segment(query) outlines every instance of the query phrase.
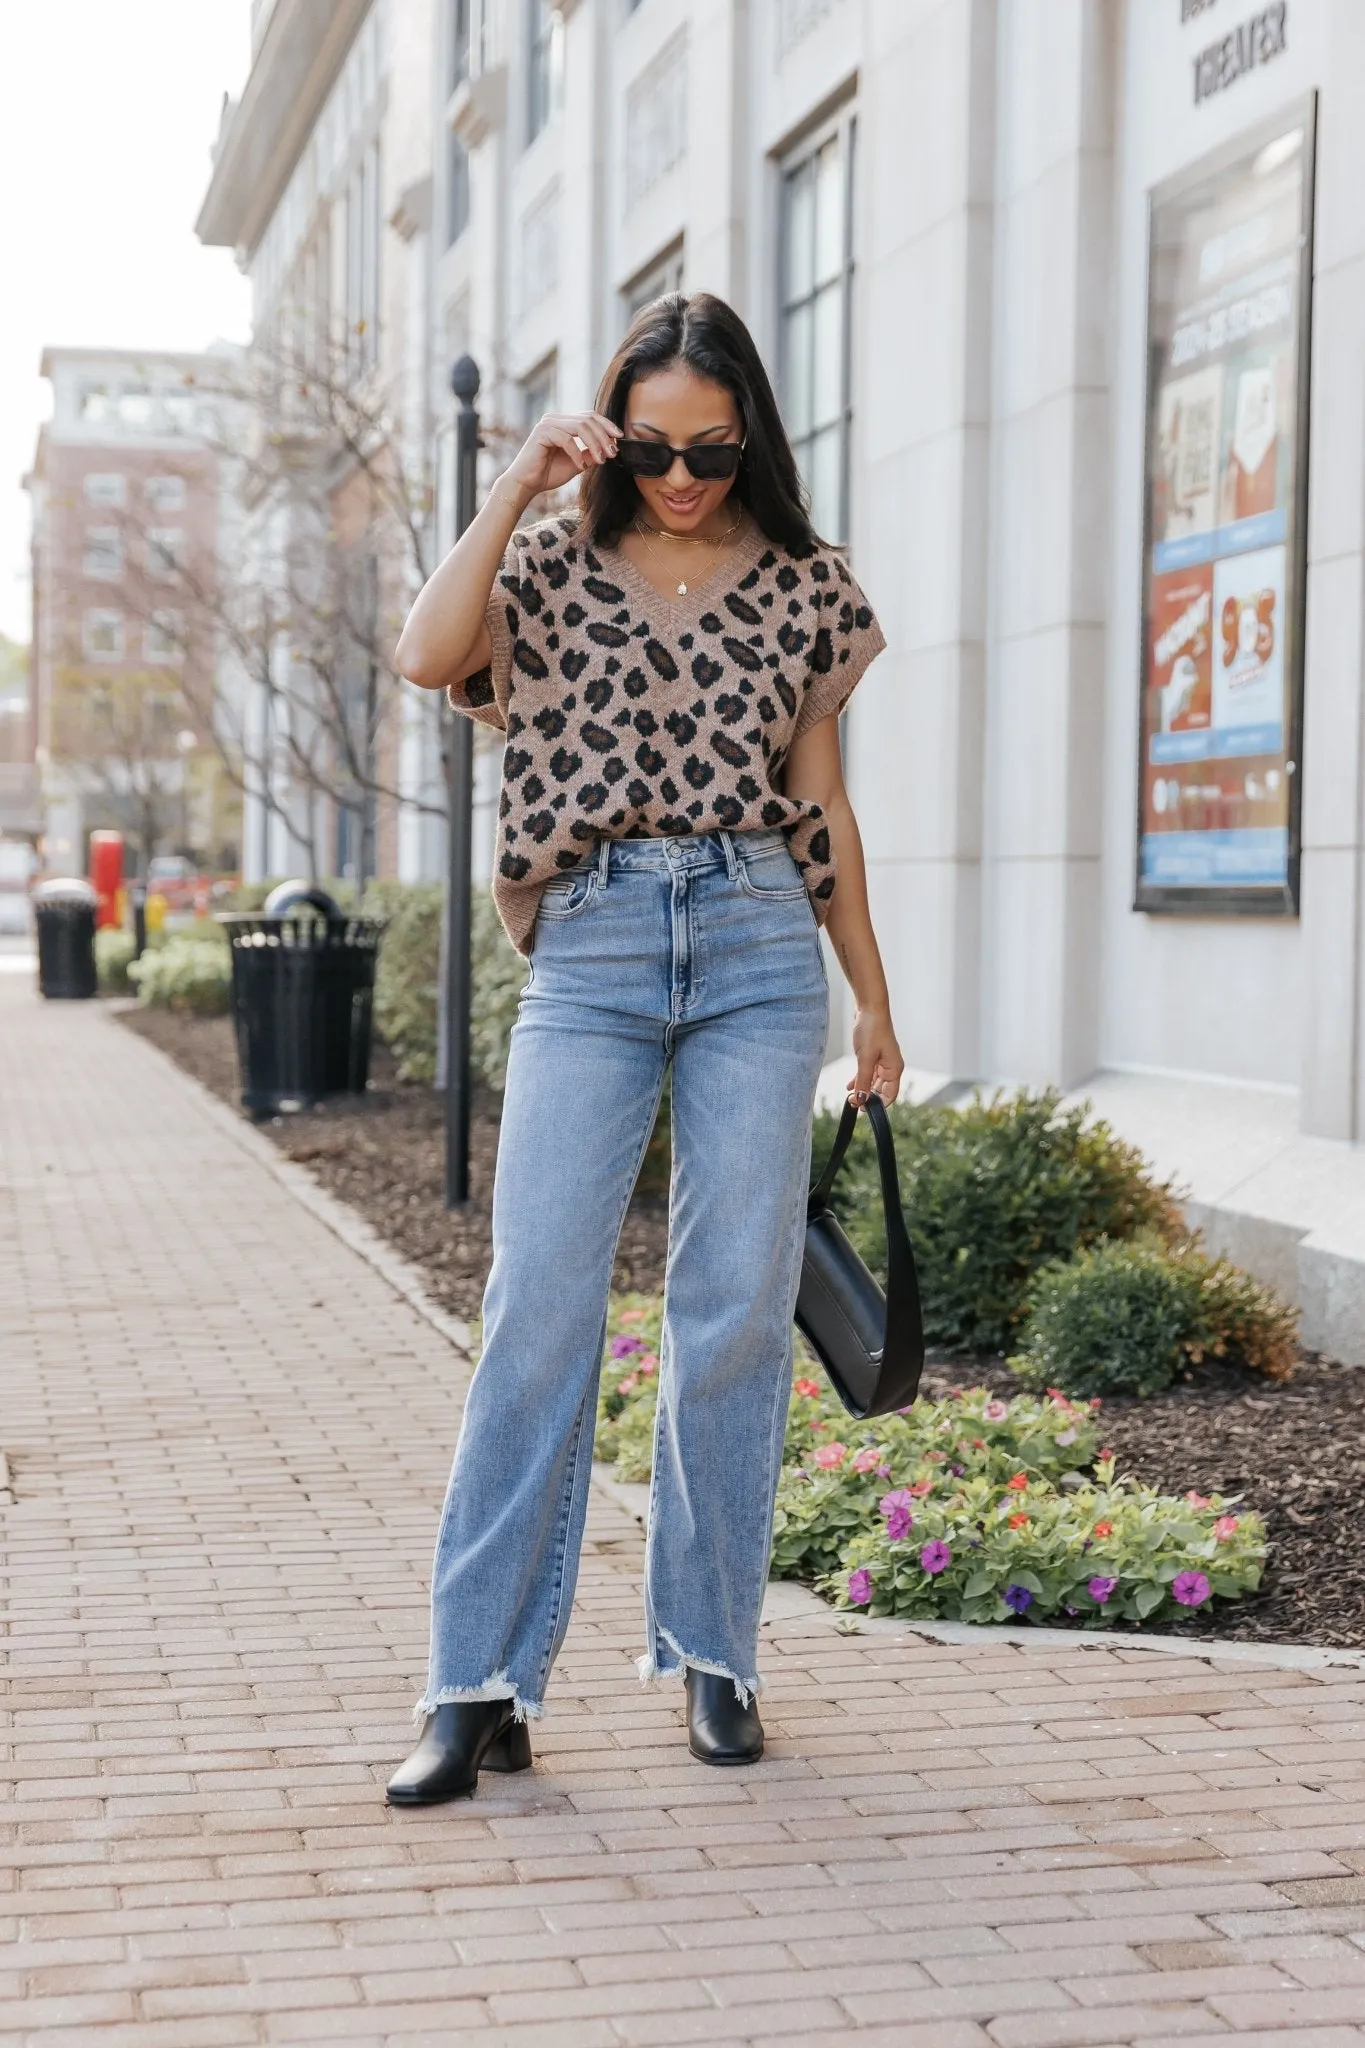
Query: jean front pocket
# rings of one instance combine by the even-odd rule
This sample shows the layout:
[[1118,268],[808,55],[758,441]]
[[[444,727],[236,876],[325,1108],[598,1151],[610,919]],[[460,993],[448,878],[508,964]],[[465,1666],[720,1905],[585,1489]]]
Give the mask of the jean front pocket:
[[598,885],[597,867],[584,867],[555,877],[545,886],[538,908],[538,917],[555,920],[565,920],[581,914],[596,897]]
[[738,869],[741,886],[749,896],[763,900],[779,901],[800,899],[806,895],[805,886],[792,855],[784,843],[763,848],[756,852],[739,851]]

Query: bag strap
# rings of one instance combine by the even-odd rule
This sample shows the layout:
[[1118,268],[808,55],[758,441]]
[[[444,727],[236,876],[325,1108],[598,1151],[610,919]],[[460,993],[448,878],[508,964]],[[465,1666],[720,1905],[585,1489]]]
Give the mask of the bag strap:
[[[900,1197],[892,1131],[884,1104],[876,1094],[869,1094],[865,1106],[877,1151],[887,1253],[886,1318],[882,1368],[872,1408],[876,1413],[882,1384],[907,1376],[916,1384],[924,1355],[921,1306],[915,1262]],[[858,1104],[846,1101],[830,1154],[808,1200],[808,1225],[826,1211],[836,1176],[843,1162],[857,1122]],[[912,1383],[907,1398],[913,1395]]]

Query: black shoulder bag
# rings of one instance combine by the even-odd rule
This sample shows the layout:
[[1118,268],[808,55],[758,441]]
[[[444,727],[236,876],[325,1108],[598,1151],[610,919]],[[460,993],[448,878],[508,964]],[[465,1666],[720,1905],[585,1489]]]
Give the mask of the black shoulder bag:
[[865,1105],[877,1147],[887,1244],[887,1288],[885,1297],[828,1206],[830,1194],[856,1125],[857,1105],[847,1101],[828,1159],[808,1201],[805,1247],[795,1321],[819,1358],[845,1408],[858,1419],[892,1412],[914,1400],[925,1361],[920,1301],[913,1254],[900,1201],[891,1127],[880,1098],[872,1094]]

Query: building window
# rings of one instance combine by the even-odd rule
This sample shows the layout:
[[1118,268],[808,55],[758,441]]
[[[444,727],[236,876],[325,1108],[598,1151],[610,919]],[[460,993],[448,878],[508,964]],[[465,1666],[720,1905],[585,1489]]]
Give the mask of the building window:
[[470,181],[468,152],[458,135],[450,130],[447,141],[447,246],[453,245],[468,227],[470,215]]
[[173,433],[189,435],[195,430],[197,409],[195,398],[186,394],[171,394],[164,397],[163,404],[167,425]]
[[470,75],[471,39],[471,0],[448,0],[450,37],[449,91],[453,94]]
[[559,189],[557,183],[544,192],[522,218],[520,242],[520,310],[524,315],[537,306],[557,288],[559,280],[560,230]]
[[147,563],[149,573],[159,580],[166,580],[174,576],[181,566],[183,559],[184,537],[183,530],[176,528],[158,528],[149,530],[147,537]]
[[528,20],[527,107],[527,144],[533,141],[548,123],[553,105],[557,53],[558,17],[550,0],[525,0]]
[[530,432],[540,419],[554,408],[557,377],[557,365],[555,357],[550,357],[521,381],[521,407],[523,432]]
[[124,630],[122,613],[112,610],[95,609],[86,612],[84,622],[84,646],[86,658],[92,661],[118,661],[124,657]]
[[674,38],[630,87],[627,95],[625,129],[627,208],[633,206],[685,158],[687,147],[687,45],[684,33]]
[[114,527],[91,527],[86,530],[83,563],[85,577],[114,581],[123,575],[123,549],[120,531]]
[[852,187],[855,126],[851,112],[843,114],[782,169],[780,381],[786,424],[811,498],[813,523],[823,538],[840,544],[847,539],[850,402],[850,328],[853,267],[852,232]]
[[122,507],[126,502],[126,480],[123,475],[112,473],[88,473],[84,479],[84,496],[88,504],[106,507]]
[[621,295],[627,322],[646,305],[667,294],[679,292],[683,289],[684,265],[684,244],[680,240],[628,283]]
[[158,513],[174,513],[184,509],[187,495],[186,482],[183,476],[164,475],[147,477],[144,488],[146,499],[150,507]]
[[80,417],[88,423],[105,424],[114,418],[114,404],[107,387],[100,385],[84,386],[80,399]]
[[380,163],[377,143],[368,147],[348,189],[346,199],[346,313],[349,361],[353,370],[360,373],[372,368],[377,360],[378,316],[380,290],[379,269],[380,227]]
[[180,613],[169,611],[155,611],[145,626],[143,636],[143,654],[147,664],[170,665],[180,661],[183,649],[183,621]]
[[151,393],[145,390],[129,390],[121,393],[118,402],[118,416],[120,424],[135,431],[144,432],[152,427],[154,416],[154,401]]

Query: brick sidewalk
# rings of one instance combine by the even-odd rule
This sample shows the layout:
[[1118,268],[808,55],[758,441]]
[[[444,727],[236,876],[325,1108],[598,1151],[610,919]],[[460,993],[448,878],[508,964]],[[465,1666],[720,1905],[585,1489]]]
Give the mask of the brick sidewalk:
[[1307,1673],[1100,1647],[933,1647],[909,1638],[843,1636],[822,1618],[767,1627],[769,1760],[753,1770],[709,1772],[686,1757],[676,1694],[638,1689],[640,1537],[612,1506],[595,1506],[577,1608],[529,1780],[491,1780],[473,1803],[400,1817],[382,1805],[382,1781],[406,1745],[425,1652],[425,1578],[459,1405],[463,1365],[446,1340],[235,1140],[158,1054],[88,1006],[39,1006],[19,976],[0,977],[0,1447],[12,1460],[16,1505],[0,1509],[7,1563],[0,1782],[0,2040],[51,2048],[215,2048],[301,2042],[442,2048],[495,2033],[509,2047],[857,2039],[880,2048],[1050,2048],[1243,2041],[1325,2048],[1365,2042],[1365,1681],[1350,1669]]

